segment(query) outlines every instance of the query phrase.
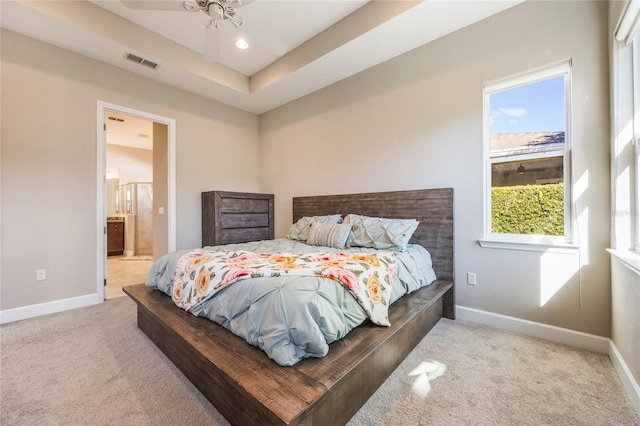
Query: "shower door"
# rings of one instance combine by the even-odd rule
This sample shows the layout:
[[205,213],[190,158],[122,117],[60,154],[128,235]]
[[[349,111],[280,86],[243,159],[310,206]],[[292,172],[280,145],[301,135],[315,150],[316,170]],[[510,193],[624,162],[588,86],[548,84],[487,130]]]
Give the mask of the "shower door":
[[153,187],[152,183],[130,183],[125,185],[125,204],[126,214],[135,214],[135,227],[136,231],[135,240],[135,255],[153,255]]

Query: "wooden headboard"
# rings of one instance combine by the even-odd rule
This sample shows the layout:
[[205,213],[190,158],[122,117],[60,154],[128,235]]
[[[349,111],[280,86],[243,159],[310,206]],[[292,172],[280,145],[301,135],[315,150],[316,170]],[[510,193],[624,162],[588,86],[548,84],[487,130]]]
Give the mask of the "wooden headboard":
[[453,257],[453,188],[448,188],[418,190],[321,196],[293,197],[293,219],[294,223],[302,217],[307,216],[338,214],[345,216],[349,214],[359,214],[368,216],[405,219],[416,219],[421,222],[409,242],[422,245],[429,251],[432,257],[433,266],[439,280],[453,281],[454,272]]
[[218,191],[202,192],[202,246],[211,246],[252,241],[274,239],[274,194],[264,194]]

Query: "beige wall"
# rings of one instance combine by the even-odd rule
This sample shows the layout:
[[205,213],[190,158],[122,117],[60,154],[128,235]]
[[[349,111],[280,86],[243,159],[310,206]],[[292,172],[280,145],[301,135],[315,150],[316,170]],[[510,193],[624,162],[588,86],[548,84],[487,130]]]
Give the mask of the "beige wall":
[[[136,171],[136,176],[140,174],[143,178],[133,180],[138,181],[148,182],[152,181],[153,171],[153,151],[149,150],[127,147],[119,145],[107,144],[106,147],[106,171],[111,173],[112,178],[120,178],[120,170],[124,170],[126,175],[128,171]],[[128,178],[127,181],[121,180],[121,184],[128,183]]]
[[612,264],[612,299],[613,305],[612,328],[612,339],[636,381],[640,384],[640,323],[638,319],[640,315],[640,279],[637,274],[613,257]]
[[[259,190],[259,156],[258,117],[159,83],[11,32],[3,30],[1,41],[1,186],[1,270],[0,311],[96,293],[96,184],[97,155],[96,116],[98,100],[176,119],[177,239],[178,249],[200,245],[200,192],[207,190],[234,190],[252,192]],[[47,269],[46,281],[36,281],[36,269]]]
[[[261,191],[276,193],[276,236],[284,236],[291,222],[291,200],[294,196],[442,187],[455,188],[455,227],[456,297],[459,305],[605,336],[610,334],[611,317],[610,270],[606,249],[609,239],[609,190],[607,27],[607,6],[605,2],[528,2],[260,116],[261,162]],[[580,224],[580,254],[560,254],[480,248],[476,242],[483,236],[482,87],[484,82],[572,57],[573,69],[574,180],[580,180],[585,190],[578,194],[576,214]],[[468,271],[477,273],[478,286],[467,286],[464,279]],[[552,295],[546,303],[541,303],[544,294]]]

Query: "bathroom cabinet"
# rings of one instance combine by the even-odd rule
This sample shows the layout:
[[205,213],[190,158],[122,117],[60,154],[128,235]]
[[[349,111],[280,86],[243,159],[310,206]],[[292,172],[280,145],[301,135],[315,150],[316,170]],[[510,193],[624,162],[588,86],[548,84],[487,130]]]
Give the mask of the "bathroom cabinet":
[[124,220],[107,220],[107,251],[109,256],[114,255],[123,255],[124,251],[125,233],[124,234],[125,226]]

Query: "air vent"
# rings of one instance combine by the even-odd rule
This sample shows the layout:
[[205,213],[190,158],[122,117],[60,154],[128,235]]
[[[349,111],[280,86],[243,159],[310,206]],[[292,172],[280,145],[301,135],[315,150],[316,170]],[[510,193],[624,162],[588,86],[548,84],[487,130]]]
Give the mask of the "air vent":
[[127,53],[125,55],[125,59],[134,62],[152,69],[156,69],[158,66],[158,64],[133,54]]
[[125,120],[121,118],[118,118],[113,116],[109,116],[108,119],[114,121],[120,122],[124,122]]

